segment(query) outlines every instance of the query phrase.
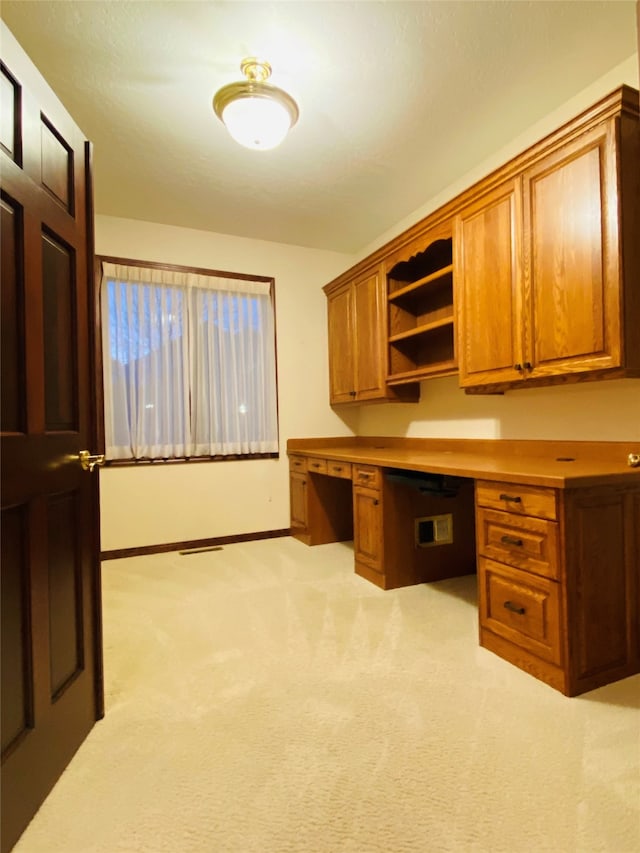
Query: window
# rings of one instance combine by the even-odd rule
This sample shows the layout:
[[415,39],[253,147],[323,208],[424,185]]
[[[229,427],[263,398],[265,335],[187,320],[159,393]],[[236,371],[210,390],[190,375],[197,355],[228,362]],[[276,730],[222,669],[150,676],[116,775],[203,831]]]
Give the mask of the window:
[[250,279],[182,268],[138,265],[103,261],[101,286],[106,456],[108,460],[166,459],[278,453],[274,311],[271,279]]

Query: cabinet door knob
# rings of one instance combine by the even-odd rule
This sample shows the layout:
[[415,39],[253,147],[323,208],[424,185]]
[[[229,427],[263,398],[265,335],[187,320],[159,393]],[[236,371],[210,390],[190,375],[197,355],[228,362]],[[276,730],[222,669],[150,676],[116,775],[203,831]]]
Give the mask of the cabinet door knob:
[[513,368],[517,371],[522,371],[523,368],[521,364],[520,363],[516,363]]
[[356,395],[356,391],[354,390],[352,390],[349,392],[350,396],[355,397]]
[[378,506],[379,504],[379,500],[374,498],[373,503],[374,506]]
[[531,362],[527,361],[523,365],[526,370],[532,370],[533,368],[533,366]]

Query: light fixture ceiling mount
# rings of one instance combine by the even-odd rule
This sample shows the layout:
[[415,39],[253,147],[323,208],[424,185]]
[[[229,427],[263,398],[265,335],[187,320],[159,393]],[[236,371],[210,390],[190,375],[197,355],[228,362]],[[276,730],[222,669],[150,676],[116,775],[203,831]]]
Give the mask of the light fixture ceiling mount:
[[272,69],[268,62],[249,56],[242,61],[240,67],[246,79],[242,81],[227,85],[216,92],[213,101],[214,112],[226,126],[231,136],[243,146],[258,150],[268,150],[280,144],[298,120],[299,112],[296,102],[287,92],[266,82],[271,75]]

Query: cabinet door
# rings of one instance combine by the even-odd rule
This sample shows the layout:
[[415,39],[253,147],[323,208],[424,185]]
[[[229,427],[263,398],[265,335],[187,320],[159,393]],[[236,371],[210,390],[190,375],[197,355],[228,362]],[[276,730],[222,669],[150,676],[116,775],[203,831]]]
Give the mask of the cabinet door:
[[351,402],[355,399],[354,376],[354,344],[353,291],[351,284],[347,284],[328,296],[328,334],[329,356],[330,404]]
[[302,530],[306,530],[308,525],[307,494],[307,475],[292,471],[290,474],[290,520],[292,529]]
[[376,571],[382,573],[383,569],[383,526],[381,493],[377,490],[356,486],[353,490],[354,524],[354,555],[356,563],[364,563]]
[[356,399],[361,400],[385,398],[386,394],[385,379],[386,372],[385,349],[383,337],[384,329],[383,281],[379,270],[374,273],[354,282],[353,289],[355,340],[355,381]]
[[618,193],[615,130],[615,122],[611,120],[598,126],[546,157],[523,173],[526,285],[529,292],[532,335],[528,348],[532,368],[527,374],[533,377],[584,372],[617,367],[621,364]]
[[517,178],[502,185],[474,202],[455,219],[455,282],[457,321],[456,325],[457,347],[461,388],[504,382],[516,383],[524,378],[523,361],[524,330],[522,273],[521,268],[521,208],[520,183]]

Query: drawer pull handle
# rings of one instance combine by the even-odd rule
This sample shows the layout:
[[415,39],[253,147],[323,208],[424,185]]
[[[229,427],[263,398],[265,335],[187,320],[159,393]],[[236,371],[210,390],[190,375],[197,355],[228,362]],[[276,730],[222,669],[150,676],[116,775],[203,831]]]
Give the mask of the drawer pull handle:
[[337,472],[341,472],[343,469],[342,467],[338,466],[334,466],[334,470]]
[[501,536],[501,542],[505,544],[519,547],[523,547],[523,540],[518,538],[513,537],[505,534],[505,535]]
[[505,601],[503,607],[508,610],[519,615],[524,615],[526,611],[524,607],[519,606],[515,604],[510,601]]
[[312,467],[316,468],[320,468],[321,467],[320,463],[312,463]]
[[368,479],[372,476],[370,473],[366,472],[360,472],[359,474],[359,478],[362,479]]
[[509,502],[518,503],[522,503],[522,498],[519,496],[513,496],[503,493],[498,496],[500,500]]

